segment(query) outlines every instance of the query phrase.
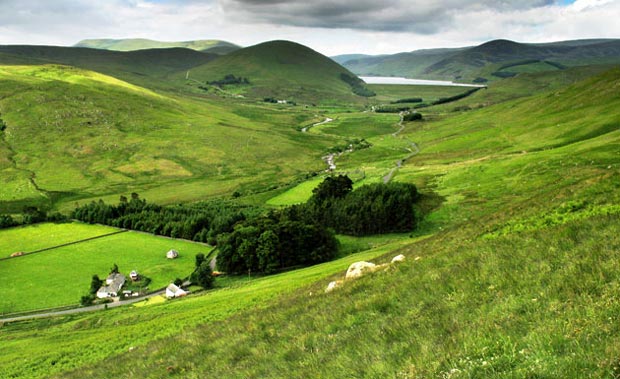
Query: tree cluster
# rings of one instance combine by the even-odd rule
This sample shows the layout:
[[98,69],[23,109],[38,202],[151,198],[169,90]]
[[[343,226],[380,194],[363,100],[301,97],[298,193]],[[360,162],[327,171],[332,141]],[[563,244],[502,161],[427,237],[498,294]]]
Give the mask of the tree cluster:
[[[206,289],[213,286],[214,279],[211,268],[209,262],[205,259],[205,255],[202,253],[198,253],[195,258],[195,268],[193,272],[190,277],[191,281]],[[176,283],[174,284],[181,285]]]
[[332,228],[339,233],[359,236],[395,232],[409,232],[416,226],[416,215],[414,211],[414,206],[418,196],[416,187],[411,184],[399,183],[377,184],[366,185],[352,191],[352,181],[346,176],[342,175],[328,178],[315,189],[311,198],[306,204],[289,207],[285,211],[290,219],[310,221]]
[[404,115],[403,116],[403,121],[409,122],[412,121],[419,121],[423,119],[422,114],[420,113],[415,112],[411,112]]
[[23,208],[21,215],[21,220],[15,218],[7,214],[0,214],[0,229],[8,228],[16,226],[25,225],[48,221],[51,222],[65,222],[69,219],[67,217],[57,212],[49,213],[35,206],[27,206]]
[[258,212],[257,208],[235,205],[226,201],[211,201],[187,205],[163,206],[148,203],[136,194],[132,194],[131,201],[122,196],[118,205],[105,204],[102,200],[84,205],[77,208],[72,212],[72,217],[81,221],[89,223],[98,223],[126,229],[137,230],[165,236],[215,244],[217,235],[224,232],[229,232],[235,224]]
[[419,103],[423,102],[423,99],[421,98],[406,98],[402,99],[399,99],[395,101],[392,101],[391,104],[411,103]]
[[212,85],[214,85],[220,87],[224,85],[241,84],[250,84],[249,80],[247,78],[243,77],[236,77],[235,75],[231,74],[227,74],[223,79],[212,81],[207,82],[207,84]]
[[219,269],[231,273],[259,272],[270,273],[281,269],[299,266],[308,266],[333,259],[337,253],[338,243],[333,233],[321,225],[288,219],[286,212],[273,212],[268,215],[252,219],[237,225],[233,232],[218,235],[218,249],[217,264]]

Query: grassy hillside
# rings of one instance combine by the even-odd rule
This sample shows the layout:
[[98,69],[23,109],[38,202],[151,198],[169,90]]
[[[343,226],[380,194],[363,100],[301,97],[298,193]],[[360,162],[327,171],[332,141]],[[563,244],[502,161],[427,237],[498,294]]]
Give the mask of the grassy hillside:
[[0,135],[0,166],[3,184],[0,190],[0,208],[2,212],[19,212],[26,203],[48,207],[57,206],[72,208],[76,201],[103,198],[115,202],[120,194],[138,192],[149,200],[171,203],[202,199],[207,196],[228,195],[235,191],[258,191],[276,187],[300,175],[323,168],[320,157],[332,143],[329,138],[318,136],[303,136],[294,127],[315,116],[303,109],[295,110],[245,104],[230,104],[216,97],[209,99],[162,95],[111,77],[66,66],[45,65],[41,66],[1,66],[0,71],[0,112],[8,127]]
[[241,47],[226,41],[218,40],[197,40],[189,41],[167,42],[135,38],[137,39],[91,39],[83,40],[74,45],[76,47],[81,47],[120,51],[130,51],[148,49],[173,48],[177,47],[190,49],[198,51],[212,52],[216,51],[221,52],[225,51],[230,52],[235,51]]
[[[252,281],[184,300],[134,309],[2,325],[0,335],[5,342],[0,347],[1,376],[108,377],[112,376],[200,378],[207,374],[222,377],[408,377],[415,378],[614,377],[619,369],[618,314],[620,198],[620,119],[617,110],[620,105],[620,68],[572,83],[556,76],[548,91],[512,99],[467,112],[446,113],[429,108],[427,121],[406,124],[403,132],[393,137],[389,119],[359,130],[374,146],[338,157],[338,171],[364,171],[367,180],[378,180],[409,152],[405,149],[414,141],[421,149],[400,167],[392,180],[416,183],[427,200],[431,200],[430,212],[416,233],[425,239],[402,238],[382,247],[322,265]],[[385,261],[402,252],[408,260],[399,267],[356,280],[327,295],[323,291],[329,281],[341,277],[349,263],[367,258]],[[364,113],[358,113],[333,125],[324,124],[318,132],[347,136]],[[301,138],[318,138],[322,133],[298,133]]]
[[95,71],[143,86],[168,88],[183,85],[184,81],[180,80],[176,83],[171,83],[165,80],[172,74],[203,64],[213,59],[218,55],[182,48],[154,49],[125,52],[73,47],[14,45],[0,46],[0,65],[33,65],[50,63],[67,65],[88,70]]
[[318,103],[334,103],[338,101],[360,101],[359,97],[354,94],[350,85],[342,79],[341,75],[349,75],[362,85],[364,84],[347,70],[330,59],[304,46],[288,41],[271,41],[242,49],[235,52],[218,58],[204,65],[193,68],[190,72],[190,78],[202,82],[222,80],[228,74],[249,79],[250,84],[241,87],[242,93],[246,96],[262,98],[267,97],[276,97],[280,99],[312,101]]
[[553,71],[568,66],[572,67],[585,65],[618,63],[620,59],[620,41],[611,39],[594,39],[592,40],[564,41],[544,44],[530,44],[504,40],[490,41],[478,46],[455,49],[439,49],[423,50],[378,57],[364,57],[344,62],[344,66],[359,75],[400,76],[419,78],[451,80],[469,82],[477,78],[484,78],[491,81],[504,77],[492,73],[500,71],[507,65],[520,65],[524,62],[536,61],[540,65],[515,72]]

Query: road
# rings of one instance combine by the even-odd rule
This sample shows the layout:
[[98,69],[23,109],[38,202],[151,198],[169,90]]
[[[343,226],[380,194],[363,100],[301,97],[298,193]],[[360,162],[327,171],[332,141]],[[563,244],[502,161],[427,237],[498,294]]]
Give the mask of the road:
[[118,307],[135,303],[153,297],[164,294],[165,292],[165,288],[147,295],[126,300],[103,304],[57,311],[46,312],[12,317],[0,319],[0,324],[3,323],[35,319],[59,316],[76,314],[101,310]]

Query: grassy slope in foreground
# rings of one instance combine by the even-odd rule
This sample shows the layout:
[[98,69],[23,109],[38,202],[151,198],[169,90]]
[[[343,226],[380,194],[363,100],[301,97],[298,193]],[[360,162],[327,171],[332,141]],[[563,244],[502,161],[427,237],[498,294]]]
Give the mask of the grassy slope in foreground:
[[418,243],[405,250],[408,260],[391,271],[369,275],[329,294],[322,294],[326,281],[284,297],[266,309],[254,309],[222,322],[204,324],[94,365],[55,376],[66,378],[130,376],[152,378],[200,378],[207,374],[222,378],[270,377],[373,378],[513,378],[517,377],[608,378],[617,373],[620,348],[618,320],[620,284],[618,279],[620,242],[617,231],[620,226],[617,217],[600,217],[534,232],[503,237],[492,241],[469,241],[466,233],[458,232]]
[[335,102],[336,100],[357,101],[363,99],[353,94],[350,86],[340,78],[340,74],[355,75],[325,56],[309,48],[299,44],[287,41],[271,41],[248,47],[218,58],[204,65],[193,68],[190,72],[190,78],[201,81],[214,81],[223,79],[228,74],[247,78],[251,83],[246,90],[247,95],[259,97],[277,97],[281,99],[313,101],[317,103]]
[[[197,253],[208,253],[211,248],[207,246],[182,240],[177,240],[134,232],[125,232],[32,254],[0,261],[0,271],[3,279],[0,289],[4,295],[0,300],[0,313],[7,313],[69,305],[78,305],[81,296],[87,294],[92,275],[97,274],[102,278],[106,276],[113,264],[117,264],[121,272],[127,276],[132,269],[152,279],[149,288],[155,290],[163,287],[178,278],[188,277],[194,266],[194,258]],[[74,231],[74,241],[79,241],[91,235],[90,227],[98,232],[102,227],[77,224],[66,224],[65,229]],[[49,228],[50,232],[55,229],[55,225],[43,224],[35,227],[19,228],[19,232],[26,233],[31,229]],[[179,251],[179,258],[172,260],[166,259],[166,252],[171,249]],[[59,245],[64,238],[55,239],[50,235],[48,239],[48,247]],[[10,230],[0,232],[0,239],[14,231]]]
[[0,338],[3,342],[0,346],[0,377],[20,377],[37,378],[48,377],[55,372],[62,376],[69,369],[105,360],[122,352],[127,352],[131,346],[140,349],[155,339],[177,335],[186,329],[193,328],[202,323],[225,319],[243,310],[263,308],[278,296],[295,291],[330,275],[343,272],[352,263],[359,260],[368,260],[402,246],[402,241],[390,244],[330,262],[298,270],[239,283],[231,288],[207,292],[203,296],[189,297],[180,301],[170,301],[163,304],[127,309],[111,309],[105,312],[10,324],[0,326]]

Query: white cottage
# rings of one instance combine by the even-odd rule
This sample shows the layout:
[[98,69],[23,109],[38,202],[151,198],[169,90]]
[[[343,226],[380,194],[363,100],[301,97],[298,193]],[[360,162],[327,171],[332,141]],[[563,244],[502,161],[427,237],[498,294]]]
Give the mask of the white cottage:
[[188,292],[184,290],[178,286],[172,283],[166,288],[166,297],[169,298],[181,297],[187,295]]
[[111,273],[106,280],[106,286],[103,286],[97,291],[96,296],[99,298],[103,298],[116,297],[124,284],[126,280],[125,276],[119,273]]

